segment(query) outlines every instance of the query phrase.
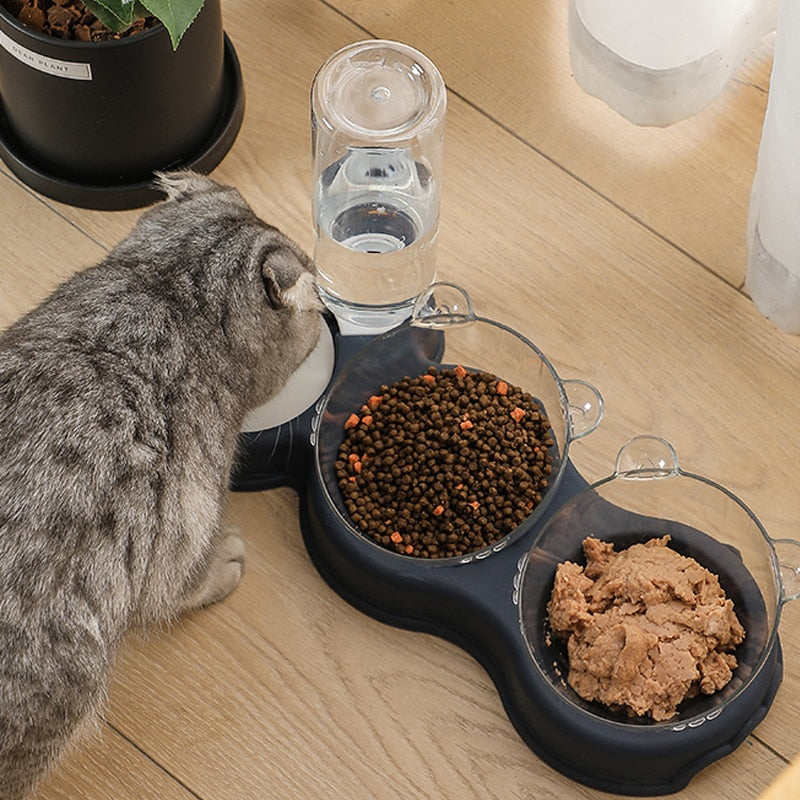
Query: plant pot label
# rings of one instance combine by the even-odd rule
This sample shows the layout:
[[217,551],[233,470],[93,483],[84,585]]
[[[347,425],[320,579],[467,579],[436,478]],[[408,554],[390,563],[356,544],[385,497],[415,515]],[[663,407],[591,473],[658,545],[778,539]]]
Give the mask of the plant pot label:
[[20,45],[0,30],[0,46],[20,61],[35,69],[54,76],[76,80],[92,80],[92,71],[89,63],[53,59],[42,55]]

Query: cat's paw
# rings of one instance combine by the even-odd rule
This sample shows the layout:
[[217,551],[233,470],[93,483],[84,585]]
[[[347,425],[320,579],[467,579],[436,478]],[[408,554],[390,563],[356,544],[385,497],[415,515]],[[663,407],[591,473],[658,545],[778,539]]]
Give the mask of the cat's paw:
[[200,585],[186,601],[183,609],[197,608],[213,604],[221,600],[231,593],[238,584],[243,573],[245,554],[245,544],[237,534],[230,534],[221,540],[216,551],[213,556],[204,579]]
[[217,551],[215,559],[217,566],[217,587],[216,596],[208,601],[213,603],[227,596],[238,584],[243,573],[245,557],[245,546],[243,541],[238,535],[229,534],[221,543]]

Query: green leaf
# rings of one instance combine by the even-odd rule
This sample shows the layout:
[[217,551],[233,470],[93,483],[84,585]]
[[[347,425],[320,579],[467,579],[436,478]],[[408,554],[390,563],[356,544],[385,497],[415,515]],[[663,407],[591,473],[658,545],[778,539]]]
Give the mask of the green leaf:
[[[174,49],[177,49],[182,36],[194,20],[202,7],[205,0],[141,0],[142,4],[146,7],[149,12],[160,20],[168,30]],[[103,2],[111,2],[111,0],[103,0]]]
[[117,33],[121,33],[128,29],[136,19],[150,15],[156,17],[167,29],[174,49],[176,49],[183,35],[196,17],[203,5],[204,0],[83,0],[87,9],[109,28]]
[[134,0],[134,5],[135,7],[133,17],[135,19],[140,19],[149,16],[149,12],[139,0]]
[[136,3],[131,0],[84,0],[84,4],[90,12],[94,14],[102,23],[115,32],[121,33],[128,29],[136,17]]

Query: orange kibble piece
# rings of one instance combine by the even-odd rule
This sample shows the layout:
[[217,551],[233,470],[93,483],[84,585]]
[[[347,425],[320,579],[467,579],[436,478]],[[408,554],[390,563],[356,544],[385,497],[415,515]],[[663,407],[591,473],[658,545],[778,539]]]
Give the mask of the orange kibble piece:
[[404,550],[406,554],[410,555],[413,553],[414,549],[412,545],[409,544],[405,546]]
[[478,511],[480,505],[478,501],[473,501],[467,504],[473,508],[473,510]]
[[345,429],[348,430],[353,428],[357,426],[359,422],[359,418],[356,414],[352,413],[348,418],[345,423]]
[[432,513],[437,516],[440,516],[444,511],[444,507],[441,505],[437,505],[434,509]]
[[436,379],[434,375],[430,374],[424,374],[422,377],[422,381],[427,384],[432,384],[434,383]]
[[454,369],[455,375],[459,378],[464,378],[467,374],[466,370],[462,365],[457,365]]
[[362,462],[357,460],[353,463],[353,467],[356,473],[360,474],[362,470]]
[[472,422],[471,422],[468,418],[461,421],[460,426],[462,430],[468,430],[473,428],[474,427]]
[[496,387],[497,394],[503,396],[507,395],[508,391],[508,385],[505,381],[499,380]]
[[372,424],[373,422],[373,417],[370,415],[364,415],[366,416],[362,417],[361,421],[363,425],[368,426]]
[[510,415],[514,420],[514,421],[518,422],[525,416],[525,411],[519,407],[515,407],[510,413]]
[[390,538],[393,543],[398,544],[402,542],[402,535],[398,532],[400,531],[395,531],[391,534]]
[[348,455],[348,462],[352,464],[359,460],[359,456],[356,453],[352,453]]
[[377,395],[373,395],[369,397],[367,403],[368,410],[375,411],[382,402],[382,397]]

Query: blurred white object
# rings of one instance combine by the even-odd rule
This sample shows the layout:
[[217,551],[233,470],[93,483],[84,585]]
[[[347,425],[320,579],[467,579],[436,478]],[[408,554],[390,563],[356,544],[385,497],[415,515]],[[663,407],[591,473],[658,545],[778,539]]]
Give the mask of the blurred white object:
[[787,333],[800,334],[800,160],[796,154],[800,137],[800,99],[796,77],[800,74],[800,4],[795,0],[787,0],[782,3],[779,17],[769,95],[758,158],[756,174],[752,188],[748,226],[748,255],[746,287],[760,312]]
[[587,92],[599,98],[630,121],[640,125],[666,126],[699,112],[715,99],[756,42],[775,27],[780,0],[569,0],[569,36],[571,65],[577,83]]
[[291,374],[279,392],[262,405],[250,411],[246,416],[241,429],[242,432],[257,432],[274,428],[289,422],[300,415],[319,399],[327,387],[333,372],[335,357],[333,337],[327,325],[322,323],[319,340],[317,344],[295,372]]

